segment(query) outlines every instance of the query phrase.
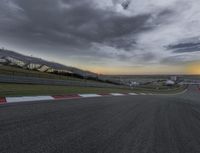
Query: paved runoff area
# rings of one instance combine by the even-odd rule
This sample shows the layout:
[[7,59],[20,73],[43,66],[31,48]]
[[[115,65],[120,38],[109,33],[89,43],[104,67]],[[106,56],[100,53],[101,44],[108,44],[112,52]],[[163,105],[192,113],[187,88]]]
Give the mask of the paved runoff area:
[[[4,104],[0,105],[0,153],[200,153],[200,90],[195,86],[189,86],[187,91],[180,94],[168,95],[148,95],[131,93],[127,94],[118,93],[97,95],[98,94],[83,94],[77,96],[73,95],[45,97],[37,97],[35,102],[25,102],[28,101],[34,101],[33,97],[26,97],[22,98],[20,103]],[[7,97],[5,102],[18,102],[17,97]]]

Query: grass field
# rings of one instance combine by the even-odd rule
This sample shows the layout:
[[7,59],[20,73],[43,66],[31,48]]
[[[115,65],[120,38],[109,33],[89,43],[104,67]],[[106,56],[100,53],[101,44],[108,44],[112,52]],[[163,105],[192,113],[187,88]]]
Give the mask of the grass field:
[[115,88],[117,89],[109,88],[103,88],[85,87],[80,87],[62,86],[57,86],[43,85],[39,85],[21,84],[6,84],[2,83],[1,85],[0,83],[0,96],[11,96],[36,95],[62,94],[66,94],[85,93],[101,93],[120,92],[131,92],[131,90],[127,89],[121,89]]
[[74,78],[76,77],[65,76],[53,74],[42,72],[32,70],[28,70],[16,67],[10,66],[0,65],[0,74],[7,75],[22,76],[33,77],[46,78],[51,79],[68,80],[72,80],[85,81],[84,79]]
[[41,95],[59,95],[66,94],[85,93],[119,93],[117,92],[123,93],[127,93],[132,92],[139,93],[143,92],[144,93],[174,93],[183,91],[185,89],[182,87],[178,87],[170,89],[159,89],[161,90],[153,89],[137,88],[131,89],[107,88],[103,88],[83,87],[78,87],[60,86],[40,85],[20,84],[10,84],[0,83],[0,95],[1,97],[6,96],[22,96]]
[[151,92],[149,93],[156,93],[167,94],[171,94],[181,92],[185,90],[186,88],[186,86],[174,86],[176,87],[166,88],[168,87],[154,88],[144,88],[146,87],[138,88],[140,87],[132,89],[137,92],[142,92],[147,93]]

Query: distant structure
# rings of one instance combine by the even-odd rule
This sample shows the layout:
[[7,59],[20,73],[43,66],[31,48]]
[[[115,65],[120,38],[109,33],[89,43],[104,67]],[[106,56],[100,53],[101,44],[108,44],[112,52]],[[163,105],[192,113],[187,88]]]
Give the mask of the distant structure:
[[13,51],[7,50],[4,48],[0,48],[0,65],[5,65],[19,67],[25,69],[40,71],[41,72],[54,73],[62,75],[71,75],[76,76],[82,78],[88,78],[95,79],[95,81],[98,77],[98,75],[92,72],[83,70],[73,67],[66,66],[61,64],[44,60],[40,58],[33,57],[31,54],[31,56],[27,56],[22,54],[17,53]]
[[136,81],[132,82],[132,80],[130,83],[130,87],[135,87],[140,85],[140,83],[138,82],[134,82]]
[[175,82],[171,80],[167,80],[165,83],[165,85],[170,86],[176,85],[175,84]]
[[130,0],[126,0],[121,3],[123,4],[121,4],[124,9],[124,10],[128,9],[130,2]]
[[178,78],[176,77],[178,76],[171,76],[170,79],[171,80],[176,82]]

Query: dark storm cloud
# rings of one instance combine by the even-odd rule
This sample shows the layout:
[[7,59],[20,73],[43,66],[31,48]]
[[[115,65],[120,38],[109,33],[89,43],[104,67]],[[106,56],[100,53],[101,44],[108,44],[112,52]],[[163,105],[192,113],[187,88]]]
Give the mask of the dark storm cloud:
[[[131,34],[136,36],[139,33],[149,29],[149,28],[145,26],[146,21],[150,18],[150,15],[127,16],[121,14],[117,14],[110,10],[101,9],[96,7],[94,3],[88,0],[75,0],[77,1],[67,0],[58,1],[52,0],[41,0],[43,1],[35,0],[3,0],[4,6],[9,7],[6,11],[1,9],[0,12],[7,20],[2,20],[1,18],[0,24],[3,25],[0,31],[1,34],[4,35],[18,38],[19,39],[35,43],[51,43],[55,45],[62,46],[66,46],[69,48],[89,49],[91,43],[102,43],[114,47],[122,49],[129,50],[133,45],[135,43],[134,40],[128,40],[123,38]],[[12,5],[16,7],[10,7]]]
[[122,4],[122,6],[125,10],[128,9],[129,5],[130,5],[130,1],[128,0],[124,0],[126,1],[122,2],[121,6]]
[[[128,65],[138,63],[145,65],[152,63],[164,64],[171,63],[176,63],[176,61],[192,60],[194,56],[189,59],[185,57],[174,57],[174,55],[186,53],[191,54],[196,52],[200,50],[200,43],[190,43],[195,42],[188,38],[198,37],[198,31],[200,23],[199,18],[194,12],[198,12],[197,5],[192,5],[189,9],[185,9],[186,1],[184,3],[179,0],[161,1],[155,0],[131,0],[126,6],[126,0],[1,0],[0,7],[0,43],[3,47],[14,48],[16,51],[22,49],[23,53],[30,50],[30,54],[45,56],[47,53],[56,59],[63,58],[67,60],[72,58],[83,59],[83,64],[88,62],[89,59],[98,63],[98,60],[103,63],[112,59],[115,63],[124,62]],[[188,14],[195,14],[191,17],[191,21],[184,18],[185,14],[181,14],[185,12]],[[176,44],[173,42],[181,42]],[[167,50],[169,52],[163,52]],[[181,3],[176,3],[178,1]]]
[[127,37],[123,38],[117,38],[109,40],[110,41],[106,43],[109,45],[114,46],[114,47],[119,49],[123,49],[127,51],[133,51],[133,50],[137,45],[136,40],[134,39],[130,39],[132,38],[128,39]]
[[[149,52],[145,53],[144,53],[133,55],[128,55],[122,54],[118,55],[118,59],[121,61],[130,61],[130,63],[137,64],[135,63],[139,64],[146,63],[152,63],[155,59],[156,61],[157,56],[156,54]],[[135,60],[130,60],[130,59],[134,59]]]
[[174,53],[178,53],[191,52],[196,52],[200,51],[200,43],[181,43],[179,44],[171,45],[167,47],[169,50],[173,50]]
[[199,61],[199,56],[194,53],[190,53],[192,54],[183,55],[185,54],[180,54],[172,55],[168,57],[164,58],[160,60],[160,63],[166,65],[183,65],[190,62],[195,61]]
[[152,53],[148,52],[148,53],[142,55],[141,58],[143,62],[147,61],[151,61],[155,59],[156,59],[156,55]]
[[183,56],[176,55],[178,56],[173,56],[167,57],[161,60],[160,63],[163,64],[172,65],[177,64],[181,64],[185,62],[185,57]]

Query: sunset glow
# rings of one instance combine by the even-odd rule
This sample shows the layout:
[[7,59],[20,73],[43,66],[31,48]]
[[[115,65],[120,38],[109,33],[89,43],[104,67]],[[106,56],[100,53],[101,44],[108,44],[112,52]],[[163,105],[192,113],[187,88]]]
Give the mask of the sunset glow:
[[126,1],[122,0],[64,0],[48,0],[42,1],[28,0],[2,0],[0,7],[0,48],[16,51],[27,56],[32,56],[74,67],[81,68],[85,70],[103,74],[200,74],[199,63],[190,63],[200,60],[200,21],[199,23],[200,15],[199,11],[200,1],[194,0],[171,0],[167,1],[153,0],[130,0]]
[[188,74],[193,74],[200,75],[200,62],[195,62],[190,64],[186,67],[186,69]]
[[89,70],[98,74],[118,75],[120,74],[125,75],[145,75],[162,74],[185,74],[185,72],[184,67],[178,66],[172,66],[174,67],[168,66],[143,66],[139,67],[129,66],[119,67],[109,66],[105,67],[91,66],[83,67],[85,66],[78,66],[82,68],[82,69],[86,69]]

